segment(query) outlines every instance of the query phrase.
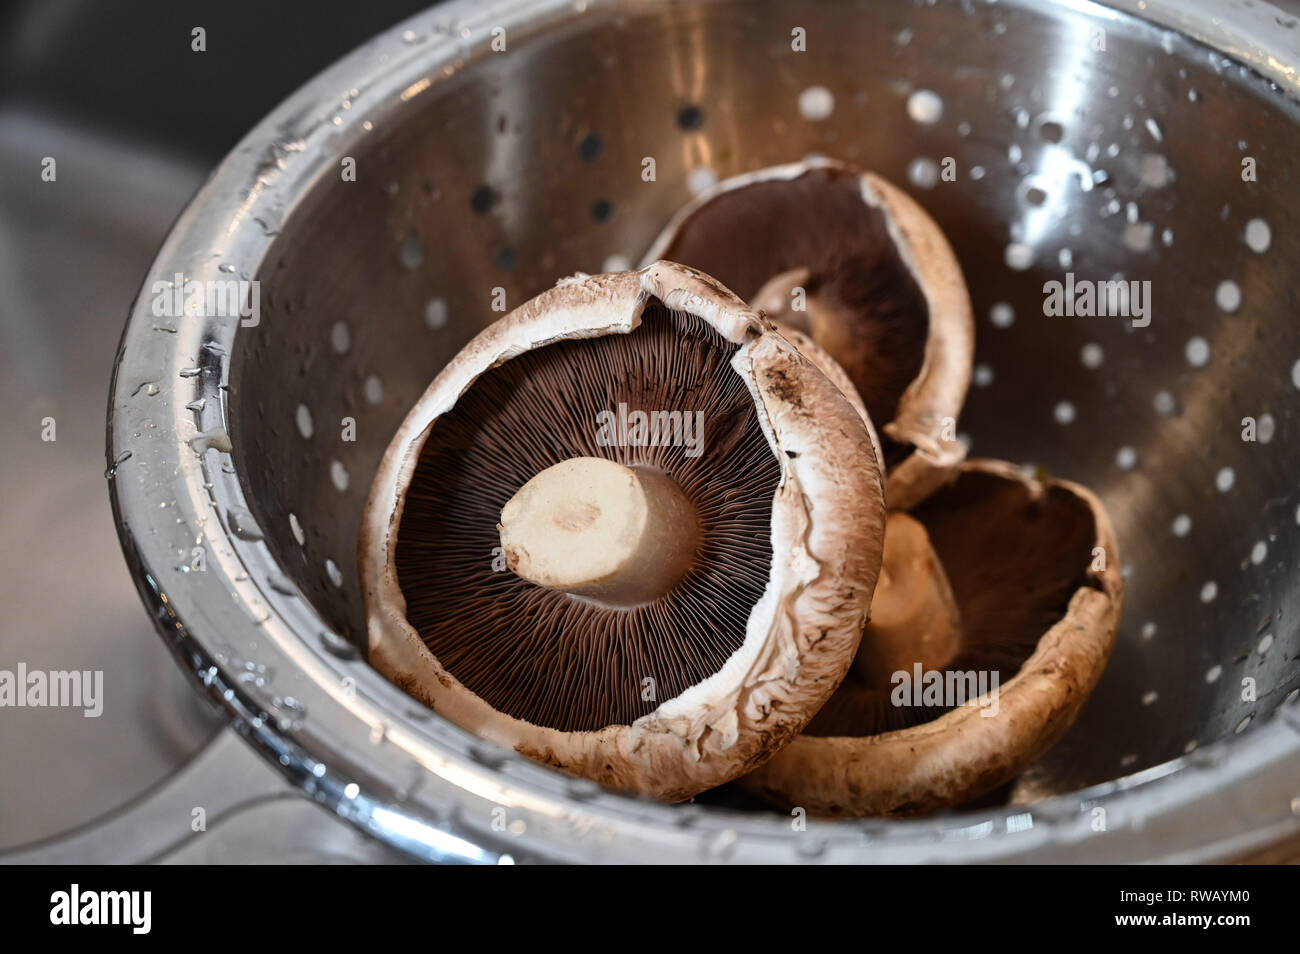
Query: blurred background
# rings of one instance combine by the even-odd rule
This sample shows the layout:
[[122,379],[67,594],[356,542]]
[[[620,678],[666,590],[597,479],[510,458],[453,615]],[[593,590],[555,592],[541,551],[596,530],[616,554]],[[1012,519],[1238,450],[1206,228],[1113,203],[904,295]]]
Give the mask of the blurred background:
[[[306,0],[186,0],[123,0],[12,0],[0,7],[0,403],[0,541],[0,669],[103,670],[106,699],[99,719],[86,719],[80,709],[8,708],[0,719],[0,852],[56,836],[110,815],[128,826],[120,811],[181,766],[219,731],[220,724],[184,680],[143,610],[121,556],[104,477],[104,420],[112,362],[129,306],[166,231],[214,166],[270,108],[331,62],[392,24],[432,4],[424,0],[371,0],[363,4]],[[281,784],[238,740],[230,751],[246,756],[249,777],[230,789],[231,802],[219,822],[228,833],[184,860],[214,860],[211,851],[226,852],[222,860],[276,860],[373,857],[374,848],[305,800],[276,797]],[[42,182],[42,159],[56,157],[57,183]],[[206,30],[205,52],[191,50],[191,30]],[[55,441],[42,440],[42,419],[56,419]]]

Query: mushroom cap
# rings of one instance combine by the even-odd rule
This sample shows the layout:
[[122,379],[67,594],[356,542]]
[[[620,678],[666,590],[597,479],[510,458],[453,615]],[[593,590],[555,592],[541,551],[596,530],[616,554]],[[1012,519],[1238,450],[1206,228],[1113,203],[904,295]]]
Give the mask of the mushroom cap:
[[890,508],[908,509],[942,484],[965,456],[961,443],[944,437],[945,420],[958,418],[970,382],[974,344],[974,323],[970,300],[958,262],[942,231],[918,203],[885,179],[837,161],[822,158],[745,173],[722,182],[693,199],[676,214],[653,244],[646,261],[666,259],[701,269],[774,318],[791,325],[803,317],[768,283],[806,285],[809,312],[822,312],[811,334],[849,374],[882,432],[888,464],[887,497]]
[[[759,764],[798,733],[844,677],[856,649],[882,558],[884,521],[883,482],[869,425],[838,389],[767,322],[710,277],[673,263],[654,263],[638,271],[565,279],[482,331],[441,371],[401,424],[381,462],[363,515],[358,552],[372,665],[441,715],[483,738],[555,767],[617,789],[678,801],[731,779]],[[758,425],[779,471],[770,510],[771,569],[744,625],[743,640],[718,671],[628,724],[610,724],[593,730],[567,731],[510,716],[470,690],[443,664],[410,622],[395,560],[410,483],[435,426],[485,373],[535,349],[564,345],[563,341],[634,334],[651,304],[695,316],[735,347],[728,364],[747,386]]]
[[[1044,594],[1069,595],[1013,677],[999,682],[995,715],[987,715],[979,700],[970,700],[918,725],[871,735],[829,735],[815,724],[763,766],[740,781],[745,788],[780,806],[800,806],[820,816],[915,815],[950,807],[983,795],[1004,784],[1055,743],[1074,721],[1100,677],[1115,641],[1123,596],[1119,554],[1112,525],[1101,502],[1084,487],[1062,480],[1036,481],[1005,461],[967,460],[953,483],[938,492],[913,513],[927,528],[947,572],[965,625],[982,626],[993,632],[1033,624],[1033,608],[1023,604]],[[853,692],[851,675],[818,719],[828,715]],[[1063,543],[1058,548],[1043,533],[1043,521],[1057,521]],[[1104,568],[1095,557],[1095,547],[1103,548]],[[1055,563],[1069,567],[1070,575],[1063,578]]]

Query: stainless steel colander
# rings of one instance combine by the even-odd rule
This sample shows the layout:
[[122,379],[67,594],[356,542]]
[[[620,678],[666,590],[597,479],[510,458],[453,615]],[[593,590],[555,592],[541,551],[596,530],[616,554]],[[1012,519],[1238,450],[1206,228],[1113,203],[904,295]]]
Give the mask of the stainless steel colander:
[[[107,451],[122,543],[150,610],[180,658],[256,747],[320,802],[401,849],[429,859],[775,860],[1196,859],[1291,851],[1300,832],[1300,303],[1292,286],[1300,253],[1300,23],[1267,2],[955,2],[464,1],[438,6],[368,43],[299,90],[240,143],[178,221],[133,308],[115,368]],[[1072,733],[993,804],[923,821],[807,824],[731,802],[666,807],[607,793],[480,742],[411,700],[365,665],[354,552],[361,508],[376,464],[398,422],[441,365],[483,326],[565,274],[634,264],[675,209],[714,179],[816,153],[859,162],[906,186],[945,228],[963,264],[979,316],[975,381],[960,428],[975,454],[1011,459],[1089,484],[1112,509],[1129,589],[1119,643],[1103,681]],[[184,279],[260,281],[260,321],[155,315],[153,283]],[[1075,279],[1150,281],[1150,320],[1044,316],[1044,284]]]

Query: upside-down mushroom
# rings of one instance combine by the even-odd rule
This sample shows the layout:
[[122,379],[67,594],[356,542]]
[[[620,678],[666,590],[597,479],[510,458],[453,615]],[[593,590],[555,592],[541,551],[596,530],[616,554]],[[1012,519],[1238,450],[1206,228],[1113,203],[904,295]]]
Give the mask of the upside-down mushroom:
[[887,467],[887,497],[890,510],[911,508],[944,481],[965,455],[954,429],[971,377],[974,329],[970,301],[957,259],[937,225],[915,201],[881,177],[832,160],[819,159],[747,173],[722,182],[681,208],[653,245],[646,260],[669,259],[704,271],[780,323],[806,333],[846,370],[879,430]]
[[1124,594],[1113,527],[1100,501],[1084,487],[1060,480],[1034,480],[1006,462],[974,460],[963,463],[954,482],[935,493],[910,513],[890,512],[881,577],[853,670],[803,734],[740,784],[774,804],[823,816],[916,815],[958,805],[990,792],[1015,776],[1066,732],[1097,683],[1113,646]]
[[371,663],[410,694],[478,736],[613,788],[679,801],[751,770],[792,739],[830,696],[852,662],[879,569],[884,527],[883,481],[869,424],[847,397],[760,316],[711,278],[679,265],[658,262],[639,271],[564,280],[483,331],[439,374],[399,428],[380,464],[364,514],[359,552]]

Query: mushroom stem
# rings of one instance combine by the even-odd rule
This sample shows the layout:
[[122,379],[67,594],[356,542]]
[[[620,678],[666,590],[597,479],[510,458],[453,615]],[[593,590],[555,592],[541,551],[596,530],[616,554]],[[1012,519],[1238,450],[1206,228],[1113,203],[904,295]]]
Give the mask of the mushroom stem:
[[[772,320],[806,334],[841,365],[855,384],[868,379],[871,373],[870,362],[873,356],[868,349],[868,341],[857,329],[861,320],[849,309],[806,288],[814,276],[809,268],[795,268],[774,276],[763,285],[750,302],[752,308],[764,311]],[[798,287],[804,290],[797,308],[794,293]]]
[[805,287],[811,276],[811,270],[805,267],[787,270],[770,278],[751,299],[750,306],[756,310],[762,310],[771,318],[780,320],[787,325],[805,333],[811,335],[812,327],[805,309],[794,309],[793,304],[793,293],[796,288]]
[[886,525],[882,569],[871,607],[871,616],[854,662],[854,670],[870,687],[889,690],[895,671],[911,674],[916,663],[925,671],[944,669],[956,657],[961,645],[961,623],[958,608],[946,575],[922,523],[902,512],[890,513]]
[[668,593],[690,567],[700,538],[695,508],[672,479],[660,471],[643,467],[628,467],[606,459],[580,456],[551,466],[530,479],[503,507],[498,531],[508,567],[524,580],[608,606],[627,607],[648,603]]

